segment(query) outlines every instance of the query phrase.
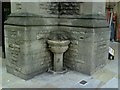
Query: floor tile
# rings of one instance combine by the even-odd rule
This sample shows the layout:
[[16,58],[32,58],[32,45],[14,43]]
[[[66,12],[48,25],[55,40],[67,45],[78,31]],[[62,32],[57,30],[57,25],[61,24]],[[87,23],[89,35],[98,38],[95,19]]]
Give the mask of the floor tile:
[[118,88],[118,79],[116,78],[111,78],[113,79],[109,80],[106,84],[101,87],[103,88]]

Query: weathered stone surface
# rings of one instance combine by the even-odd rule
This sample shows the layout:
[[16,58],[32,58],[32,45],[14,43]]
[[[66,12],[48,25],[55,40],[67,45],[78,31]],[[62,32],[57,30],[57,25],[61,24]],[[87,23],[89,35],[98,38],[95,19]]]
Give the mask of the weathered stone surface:
[[[9,17],[9,20],[5,21],[6,26],[7,24],[10,25],[8,24],[12,25],[23,26],[27,25],[28,26],[33,26],[46,25],[57,25],[58,24],[58,20],[59,19],[55,18],[50,17],[52,18],[48,18],[41,16],[36,15],[32,14],[34,15],[30,15],[27,13],[19,13],[15,14],[11,14]],[[27,19],[26,17],[27,15]],[[16,23],[17,21],[17,25]],[[36,22],[33,22],[34,21]]]
[[52,53],[53,51],[54,57],[53,63],[54,61],[53,66],[53,71],[58,72],[59,72],[59,73],[64,71],[64,67],[63,62],[64,64],[63,59],[63,57],[64,51],[65,53],[68,48],[68,46],[70,42],[69,40],[70,40],[66,35],[68,34],[64,32],[52,32],[54,33],[50,33],[52,34],[48,37],[49,39],[47,42],[49,46],[49,48],[51,51]]
[[[28,26],[31,25],[27,23],[22,26],[16,26],[21,24],[16,22],[18,21],[14,21],[16,25],[6,25],[5,28],[6,34],[5,32],[6,44],[7,49],[6,47],[7,55],[6,53],[7,64],[6,62],[7,67],[7,71],[11,73],[24,79],[28,79],[33,77],[39,73],[45,72],[51,65],[52,63],[52,57],[51,52],[47,49],[47,45],[46,41],[49,35],[49,32],[53,30],[57,28],[56,27],[53,29],[50,26],[46,27],[42,27],[38,26],[38,28],[34,27],[34,25],[30,26],[32,27],[27,27],[28,24]],[[32,17],[31,13],[30,15],[27,15],[31,17]],[[8,22],[6,23],[10,24],[8,19]],[[24,21],[27,22],[27,21],[28,20]],[[10,21],[11,23],[11,18]],[[23,15],[22,17],[24,17]],[[48,29],[49,27],[49,31]]]
[[[47,71],[47,69],[53,66],[53,55],[49,49],[48,48],[47,40],[52,38],[53,39],[54,37],[54,40],[59,39],[69,39],[70,41],[70,45],[69,43],[68,49],[63,56],[63,60],[64,66],[77,71],[85,73],[90,75],[91,74],[95,72],[99,67],[104,66],[107,59],[107,54],[109,42],[109,35],[110,29],[109,31],[108,26],[104,16],[99,14],[99,15],[95,14],[95,15],[90,14],[86,15],[79,15],[78,11],[79,9],[77,5],[79,4],[75,3],[70,7],[68,7],[70,3],[62,3],[60,8],[58,3],[53,3],[55,4],[47,3],[40,3],[43,5],[39,5],[43,8],[39,9],[42,11],[38,15],[27,13],[23,13],[11,14],[7,21],[5,23],[5,31],[7,58],[7,71],[15,75],[25,79],[28,79],[40,73]],[[51,36],[53,37],[48,38],[52,33],[53,32],[58,32],[57,37]],[[66,32],[65,36],[61,33],[62,31]],[[73,15],[71,15],[71,11],[74,11]],[[52,7],[49,10],[48,7]]]

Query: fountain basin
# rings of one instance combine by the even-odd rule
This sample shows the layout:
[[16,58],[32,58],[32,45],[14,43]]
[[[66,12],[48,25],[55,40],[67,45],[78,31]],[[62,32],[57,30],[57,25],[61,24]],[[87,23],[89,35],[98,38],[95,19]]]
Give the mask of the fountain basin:
[[48,40],[49,48],[53,53],[61,53],[65,52],[68,48],[68,46],[70,42],[69,40],[60,41],[58,40]]

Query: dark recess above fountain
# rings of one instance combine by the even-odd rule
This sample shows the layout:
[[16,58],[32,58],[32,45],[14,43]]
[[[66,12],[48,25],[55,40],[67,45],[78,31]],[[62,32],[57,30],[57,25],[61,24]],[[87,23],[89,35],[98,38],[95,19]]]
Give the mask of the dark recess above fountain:
[[65,40],[69,40],[73,39],[73,38],[69,32],[63,31],[52,31],[49,36],[48,39],[51,40],[61,40],[59,41]]

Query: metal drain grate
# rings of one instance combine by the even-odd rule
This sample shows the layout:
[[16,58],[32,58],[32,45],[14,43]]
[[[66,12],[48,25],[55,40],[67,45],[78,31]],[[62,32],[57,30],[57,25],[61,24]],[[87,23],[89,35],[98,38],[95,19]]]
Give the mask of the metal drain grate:
[[81,83],[80,84],[84,85],[88,82],[84,80],[83,80],[79,82]]

